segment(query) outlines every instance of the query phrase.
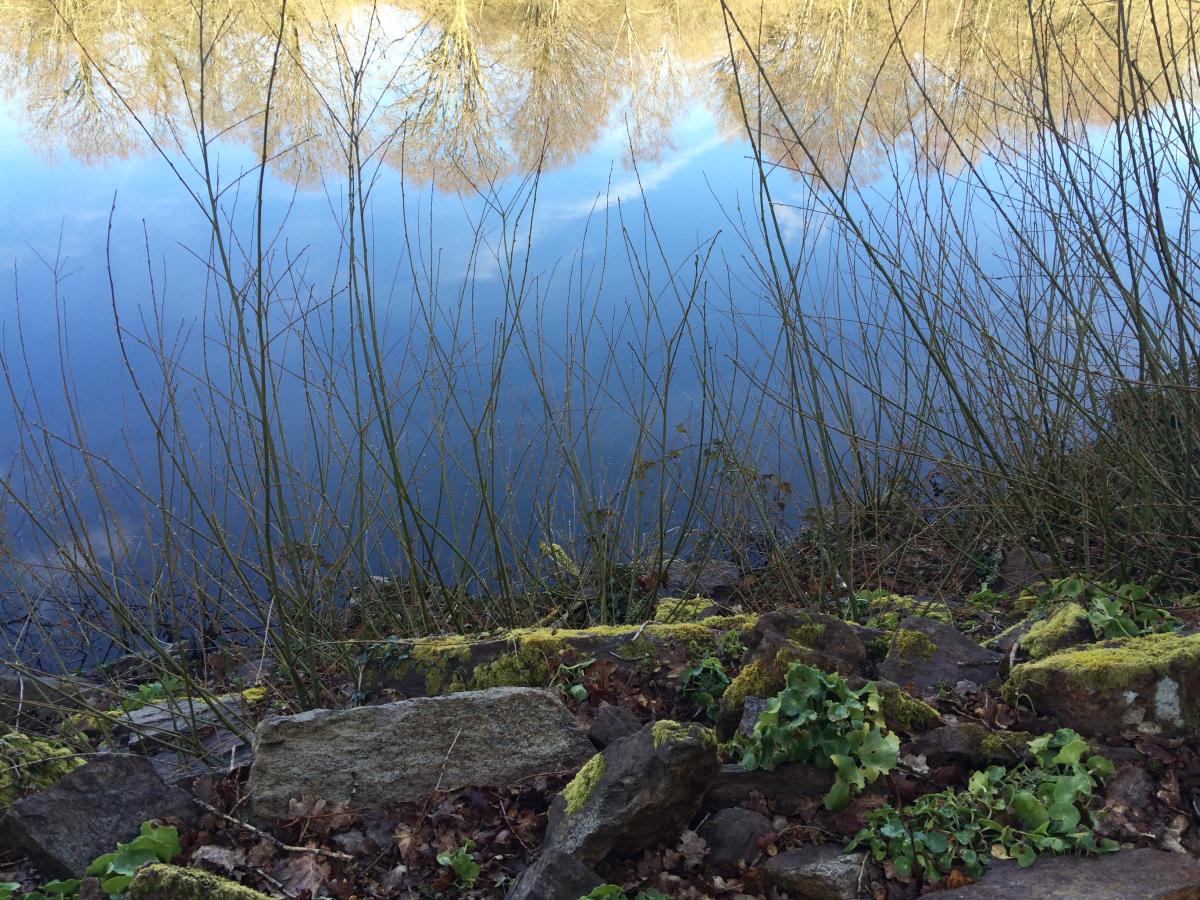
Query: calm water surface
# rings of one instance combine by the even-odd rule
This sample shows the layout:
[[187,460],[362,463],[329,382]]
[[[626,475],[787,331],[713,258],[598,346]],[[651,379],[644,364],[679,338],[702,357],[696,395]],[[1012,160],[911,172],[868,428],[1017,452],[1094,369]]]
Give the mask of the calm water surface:
[[[703,415],[707,391],[728,411],[727,434],[745,424],[757,470],[791,481],[797,429],[785,406],[762,413],[763,386],[779,376],[779,299],[766,289],[756,249],[764,199],[751,134],[765,159],[781,240],[805,264],[797,266],[800,309],[824,328],[822,348],[840,360],[863,349],[879,365],[904,357],[904,336],[873,338],[829,323],[861,318],[864,289],[853,253],[828,230],[822,207],[843,191],[849,210],[869,212],[883,230],[895,210],[926,203],[970,210],[976,188],[1002,182],[1039,134],[1030,107],[1104,145],[1113,118],[1105,103],[1117,76],[1105,39],[1116,5],[1061,2],[1047,16],[1076,65],[1030,104],[1040,38],[1022,1],[924,2],[908,11],[884,3],[455,1],[374,6],[292,0],[285,6],[234,0],[206,4],[19,1],[0,10],[0,258],[10,267],[0,291],[0,321],[12,400],[2,405],[13,474],[34,469],[46,435],[86,431],[90,452],[139,473],[155,472],[161,446],[135,389],[162,397],[166,384],[236,385],[218,323],[230,322],[221,252],[231,258],[234,280],[252,293],[260,227],[270,254],[272,356],[291,379],[275,400],[279,431],[295,440],[297,471],[323,472],[320,449],[337,432],[352,447],[352,403],[337,407],[362,376],[340,337],[351,321],[351,291],[369,280],[383,321],[384,375],[398,398],[403,429],[395,438],[424,508],[439,522],[445,504],[449,535],[475,529],[471,494],[495,491],[470,466],[445,465],[444,443],[460,447],[489,404],[503,409],[486,451],[497,459],[503,505],[516,520],[561,504],[568,518],[585,504],[544,451],[547,419],[574,410],[558,434],[591,434],[586,480],[602,498],[630,464],[651,455],[640,443],[645,424],[631,413],[671,373],[671,396],[651,399],[660,452],[710,450]],[[80,488],[78,522],[59,539],[60,558],[82,543],[115,555],[113,530],[132,536],[140,523],[137,492],[126,485],[107,503]],[[229,435],[243,433],[211,393],[197,392],[175,423],[214,482],[228,480]],[[10,527],[10,546],[27,560],[46,556],[51,525]],[[518,318],[532,339],[490,391],[497,350]],[[369,273],[350,260],[351,195],[370,198],[354,239],[370,247]],[[994,217],[983,209],[972,218],[977,247],[989,253]],[[217,516],[238,522],[247,506],[205,491]],[[308,427],[313,402],[329,415],[320,439]],[[379,536],[372,556],[394,559],[394,542]],[[873,335],[890,329],[884,311],[870,313]],[[229,246],[217,247],[211,224],[214,209]],[[135,385],[113,327],[122,324]],[[120,537],[143,549],[162,536]]]

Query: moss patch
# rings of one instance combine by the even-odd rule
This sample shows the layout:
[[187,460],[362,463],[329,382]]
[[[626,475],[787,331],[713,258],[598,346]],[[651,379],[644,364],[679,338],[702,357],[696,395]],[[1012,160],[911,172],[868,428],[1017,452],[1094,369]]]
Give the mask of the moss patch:
[[570,815],[578,812],[583,807],[594,792],[606,770],[606,760],[603,753],[597,753],[583,766],[572,780],[562,791],[562,795],[566,803],[566,813]]
[[929,729],[940,723],[940,715],[937,710],[928,704],[912,696],[897,685],[887,683],[879,685],[881,699],[881,709],[888,727],[893,730],[912,732],[921,732]]
[[490,662],[479,665],[472,670],[470,683],[473,690],[507,686],[544,687],[549,683],[551,675],[549,664],[544,653],[535,646],[519,646],[512,652],[503,654]]
[[1011,761],[1023,759],[1028,754],[1028,742],[1035,737],[1030,732],[1001,730],[991,732],[980,741],[980,751],[992,761]]
[[933,641],[919,630],[901,628],[897,631],[893,640],[889,655],[894,655],[903,661],[912,661],[916,660],[929,661],[932,657],[937,648]]
[[698,597],[690,599],[670,597],[662,599],[656,606],[654,620],[660,623],[674,623],[694,621],[702,617],[705,612],[712,609],[716,605],[712,599]]
[[85,763],[68,747],[60,742],[30,735],[17,731],[11,731],[0,737],[0,808],[7,807],[21,795],[51,786],[64,776]]
[[1200,666],[1200,635],[1155,634],[1141,637],[1109,641],[1088,648],[1062,651],[1039,660],[1016,666],[1009,681],[1015,688],[1031,680],[1045,681],[1058,676],[1089,680],[1098,687],[1109,689],[1126,689],[1141,681],[1163,675],[1175,667],[1188,668]]
[[267,895],[222,877],[201,870],[162,864],[153,864],[140,869],[128,888],[128,900],[161,900],[166,897],[175,900],[270,900]]
[[1058,651],[1086,641],[1092,636],[1087,610],[1077,603],[1072,602],[1064,605],[1047,618],[1034,623],[1021,640],[1021,646],[1032,659],[1040,659]]
[[895,631],[901,621],[911,616],[919,616],[946,624],[953,624],[953,619],[949,608],[943,601],[927,599],[918,600],[908,595],[891,594],[873,599],[869,602],[867,610],[868,614],[866,625]]
[[698,742],[702,745],[716,747],[717,743],[715,735],[711,729],[694,723],[685,725],[672,720],[659,720],[652,725],[652,740],[654,749],[658,749],[665,744],[670,743]]
[[745,666],[731,681],[721,698],[720,704],[723,710],[731,713],[741,708],[748,697],[771,697],[783,687],[783,675],[774,667],[765,665],[760,661],[753,661]]
[[806,647],[814,648],[818,646],[825,634],[827,627],[824,623],[809,623],[796,627],[788,633],[788,638]]

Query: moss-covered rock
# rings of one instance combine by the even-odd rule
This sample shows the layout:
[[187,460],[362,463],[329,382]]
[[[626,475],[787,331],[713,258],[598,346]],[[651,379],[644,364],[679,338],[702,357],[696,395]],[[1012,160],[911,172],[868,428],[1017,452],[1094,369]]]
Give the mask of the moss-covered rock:
[[809,648],[790,641],[780,645],[770,645],[771,654],[747,662],[733,678],[720,699],[716,725],[718,734],[726,740],[735,733],[747,700],[752,697],[769,698],[780,692],[785,687],[785,677],[789,666],[796,661],[809,661]]
[[565,802],[565,810],[568,815],[578,812],[586,803],[591,796],[606,770],[606,761],[603,753],[596,753],[579,771],[563,790],[562,795]]
[[867,609],[867,626],[890,630],[896,629],[903,620],[911,616],[920,616],[950,625],[953,621],[951,610],[943,601],[930,598],[917,598],[907,595],[890,594],[870,599]]
[[67,774],[83,765],[84,761],[69,747],[57,741],[16,731],[9,731],[0,738],[0,808],[6,808],[21,795],[48,787]]
[[583,629],[520,628],[478,641],[459,636],[378,642],[366,652],[361,686],[368,694],[386,689],[411,697],[436,695],[461,690],[509,686],[546,687],[562,664],[586,659],[609,660],[622,669],[655,668],[666,662],[676,663],[720,654],[731,641],[754,624],[755,616],[710,616],[698,621],[670,623],[654,622],[641,626],[601,626]]
[[718,608],[714,601],[708,598],[698,597],[689,599],[673,597],[669,597],[659,601],[655,609],[654,621],[661,623],[673,623],[699,621],[717,612]]
[[937,696],[942,692],[986,685],[997,678],[1001,655],[978,645],[966,637],[953,626],[922,617],[911,617],[903,621],[893,635],[887,657],[879,666],[880,676],[899,685],[919,697]]
[[1084,643],[1091,642],[1094,638],[1086,609],[1078,603],[1071,602],[1063,605],[1044,618],[1033,622],[1020,640],[1020,648],[1032,659],[1040,659],[1058,651]]
[[899,628],[892,643],[890,654],[908,663],[912,663],[918,660],[927,662],[931,659],[937,648],[933,641],[923,633],[914,629]]
[[135,876],[129,886],[127,896],[129,900],[229,900],[269,900],[269,896],[228,879],[197,869],[179,867],[160,863],[142,867]]
[[911,695],[898,686],[889,682],[879,682],[877,686],[879,690],[882,703],[882,711],[887,725],[891,730],[912,733],[918,733],[932,728],[941,722],[941,716],[935,708]]
[[1112,736],[1128,731],[1155,734],[1193,734],[1200,725],[1200,633],[1160,634],[1102,642],[1083,649],[1066,650],[1014,668],[1004,688],[1009,701],[1028,703],[1039,714],[1050,716],[1062,724],[1089,735]]
[[651,725],[652,745],[656,751],[669,742],[699,742],[716,748],[717,742],[715,735],[711,729],[695,723],[683,724],[673,720],[658,720]]

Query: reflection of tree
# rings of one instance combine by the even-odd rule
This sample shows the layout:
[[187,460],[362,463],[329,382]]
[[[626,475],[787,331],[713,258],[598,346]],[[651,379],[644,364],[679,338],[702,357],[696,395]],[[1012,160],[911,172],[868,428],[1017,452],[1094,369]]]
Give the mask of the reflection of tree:
[[[588,149],[611,123],[627,125],[635,154],[652,157],[668,145],[674,121],[697,98],[707,98],[730,135],[741,133],[743,103],[767,153],[789,167],[807,171],[814,160],[836,179],[848,160],[868,170],[877,149],[908,145],[921,160],[958,161],[1028,126],[1030,114],[1087,123],[1123,114],[1114,102],[1122,76],[1116,51],[1118,0],[1055,0],[1031,7],[1023,1],[900,0],[860,3],[831,0],[728,0],[745,36],[729,59],[724,18],[717,3],[670,0],[416,0],[396,6],[365,6],[344,0],[288,0],[272,99],[270,142],[276,165],[299,177],[343,166],[349,110],[354,110],[358,139],[416,177],[450,186],[569,161]],[[28,124],[39,140],[91,160],[136,150],[140,138],[116,92],[158,140],[187,146],[201,101],[200,54],[205,58],[203,105],[208,135],[224,134],[257,149],[281,15],[278,0],[120,0],[0,0],[0,73],[26,110]],[[1123,7],[1126,57],[1140,59],[1147,96],[1156,91],[1152,59],[1191,59],[1192,20],[1185,0],[1148,0]],[[1146,25],[1151,14],[1188,34],[1163,34]],[[750,50],[776,93],[769,97]]]

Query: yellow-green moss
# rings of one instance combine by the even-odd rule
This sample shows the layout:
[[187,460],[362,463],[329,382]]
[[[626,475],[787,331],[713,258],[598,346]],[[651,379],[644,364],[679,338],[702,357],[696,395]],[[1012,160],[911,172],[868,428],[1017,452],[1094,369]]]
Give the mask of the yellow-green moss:
[[1034,736],[1028,732],[999,730],[991,732],[980,741],[980,751],[991,760],[1020,759],[1028,753],[1028,743]]
[[818,646],[825,634],[827,626],[822,623],[809,623],[798,626],[790,631],[788,637],[802,646],[813,648]]
[[255,686],[241,691],[240,695],[245,702],[250,705],[254,705],[263,701],[266,697],[268,692],[266,686]]
[[1007,686],[1010,696],[1021,693],[1030,681],[1048,686],[1058,679],[1068,679],[1108,690],[1124,690],[1138,683],[1144,688],[1144,682],[1167,674],[1173,670],[1180,672],[1200,666],[1200,635],[1155,634],[1112,641],[1081,649],[1066,650],[1014,667]]
[[1022,647],[1031,658],[1039,659],[1078,643],[1090,636],[1090,629],[1087,610],[1077,603],[1072,602],[1064,605],[1047,618],[1034,623],[1020,641]]
[[947,624],[953,624],[951,612],[944,602],[937,600],[918,600],[909,595],[890,594],[869,601],[867,625],[893,631],[908,616],[919,616]]
[[667,743],[698,741],[705,746],[711,746],[715,749],[717,742],[715,734],[711,729],[694,723],[682,724],[673,720],[659,720],[654,723],[651,730],[653,746],[656,750]]
[[708,598],[698,597],[690,599],[670,597],[659,601],[655,610],[654,621],[661,623],[674,623],[695,621],[705,611],[714,607],[714,601]]
[[84,764],[83,760],[64,744],[47,738],[37,737],[17,731],[11,731],[0,737],[0,808],[7,807],[22,794],[48,787],[70,772]]
[[921,632],[913,629],[899,629],[893,639],[891,652],[903,660],[909,661],[917,659],[928,661],[933,655],[936,650],[936,646],[930,638]]
[[128,900],[212,900],[270,900],[267,895],[226,878],[200,870],[157,863],[141,868],[128,887]]
[[603,753],[597,753],[583,766],[572,780],[561,792],[566,802],[566,814],[571,815],[582,809],[597,787],[606,770],[606,760]]
[[408,654],[412,662],[419,666],[426,679],[426,691],[430,696],[444,693],[463,687],[462,673],[463,664],[470,658],[471,641],[463,635],[420,639],[410,643]]
[[492,661],[475,667],[472,671],[470,684],[473,689],[512,686],[543,687],[549,683],[551,672],[545,655],[538,647],[527,645],[518,645],[514,651],[503,654]]
[[881,710],[889,729],[911,732],[920,732],[933,727],[940,722],[940,715],[937,710],[928,704],[914,697],[897,685],[886,683],[879,686],[881,701]]
[[779,692],[784,685],[783,675],[776,668],[764,665],[761,661],[755,660],[745,666],[730,682],[720,700],[721,708],[728,712],[740,709],[748,697],[770,697]]

